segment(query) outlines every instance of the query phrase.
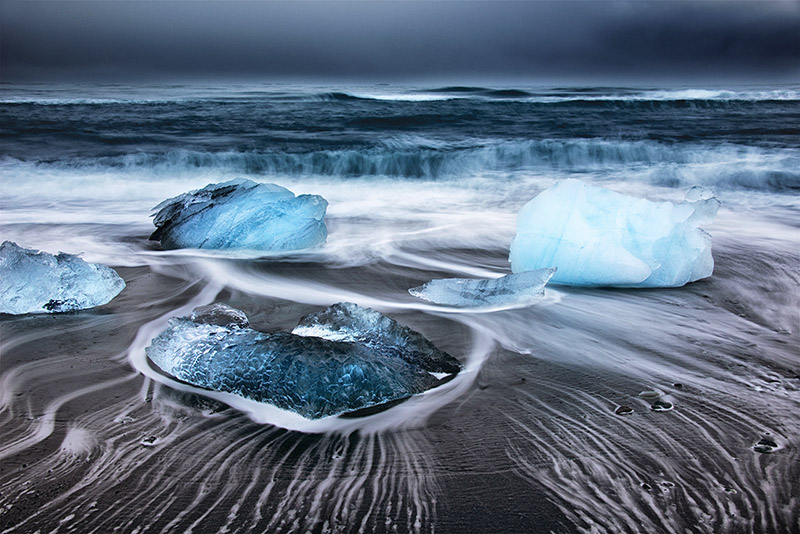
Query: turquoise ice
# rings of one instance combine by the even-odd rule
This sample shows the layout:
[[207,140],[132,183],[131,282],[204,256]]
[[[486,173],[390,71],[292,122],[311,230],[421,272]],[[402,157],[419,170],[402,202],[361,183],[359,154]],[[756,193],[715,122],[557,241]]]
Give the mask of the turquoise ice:
[[697,187],[689,191],[683,203],[654,202],[625,195],[571,179],[561,181],[541,193],[525,205],[518,214],[516,235],[511,243],[510,258],[512,271],[516,273],[554,266],[559,268],[551,281],[556,284],[587,286],[654,287],[677,287],[712,275],[714,265],[711,249],[711,237],[699,226],[713,222],[720,204],[707,190]]
[[442,374],[456,374],[462,367],[457,360],[438,349],[420,334],[373,310],[348,303],[337,304],[320,313],[303,318],[294,333],[285,332],[265,333],[251,328],[245,314],[237,309],[219,303],[195,309],[191,316],[170,319],[167,329],[157,336],[146,350],[148,358],[165,373],[181,381],[211,390],[230,393],[297,413],[309,419],[317,419],[383,404],[421,393],[440,384]]
[[103,265],[88,263],[77,256],[64,253],[55,255],[24,248],[6,240],[0,247],[0,313],[17,314],[40,313],[56,313],[84,309],[106,304],[122,291],[126,284],[113,269]]
[[466,279],[462,278],[442,279],[435,279],[421,286],[409,289],[409,293],[419,298],[439,304],[460,307],[487,307],[529,303],[538,300],[544,293],[544,287],[556,271],[556,268],[544,268],[505,276],[495,279]]
[[324,220],[328,202],[319,195],[295,195],[287,189],[274,184],[260,184],[243,178],[223,183],[211,184],[202,189],[186,193],[166,200],[154,208],[154,223],[157,228],[149,239],[160,241],[163,248],[242,249],[265,251],[294,251],[313,247],[323,244],[327,237],[327,230]]

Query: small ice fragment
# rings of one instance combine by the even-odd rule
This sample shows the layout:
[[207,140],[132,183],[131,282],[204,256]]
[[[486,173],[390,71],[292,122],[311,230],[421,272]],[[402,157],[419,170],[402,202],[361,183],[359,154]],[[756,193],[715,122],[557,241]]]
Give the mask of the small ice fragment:
[[618,407],[617,407],[614,413],[618,415],[630,415],[634,413],[634,411],[632,407],[626,405],[622,405]]
[[768,436],[763,436],[755,446],[754,444],[753,450],[760,453],[768,454],[779,448],[778,443],[772,438]]
[[124,281],[114,270],[104,265],[88,263],[77,256],[64,253],[55,255],[24,248],[6,240],[0,247],[0,313],[18,314],[37,313],[56,313],[90,308],[107,303],[120,293],[125,286]]
[[556,271],[556,268],[544,268],[531,271],[511,274],[495,279],[465,279],[461,278],[447,279],[435,279],[421,286],[409,289],[409,293],[419,298],[439,304],[460,307],[477,307],[498,306],[510,304],[533,302],[544,294],[544,287]]
[[585,184],[579,180],[569,179],[558,182],[525,205],[518,214],[516,235],[511,243],[510,258],[512,271],[516,273],[552,266],[559,267],[551,282],[558,284],[587,286],[654,287],[678,287],[711,275],[713,270],[713,258],[711,252],[711,237],[699,227],[712,222],[720,204],[706,189],[692,188],[683,203],[655,202],[628,196],[609,190]]
[[714,198],[713,192],[705,187],[699,186],[694,186],[688,190],[685,196],[685,200],[689,202],[695,202],[701,200],[709,200]]
[[254,401],[268,403],[311,419],[316,419],[359,410],[406,398],[437,386],[441,381],[431,373],[457,373],[461,367],[458,361],[435,347],[421,335],[372,310],[348,303],[342,303],[302,319],[300,329],[316,326],[315,333],[330,333],[333,339],[285,332],[265,333],[250,328],[243,313],[228,306],[217,304],[196,309],[191,316],[170,319],[167,329],[157,336],[146,350],[148,358],[165,373],[187,383],[211,390],[232,393]]
[[186,248],[219,249],[247,249],[263,251],[288,251],[305,249],[323,244],[327,237],[327,230],[324,220],[328,202],[319,195],[295,195],[289,190],[274,184],[260,184],[250,180],[238,179],[223,183],[211,184],[202,189],[189,192],[167,200],[155,207],[154,223],[157,228],[149,238],[161,242],[162,247],[169,249]]
[[659,412],[664,412],[673,410],[673,405],[667,401],[657,400],[651,404],[651,410]]
[[662,394],[657,391],[651,390],[646,390],[648,391],[644,391],[640,392],[639,396],[644,399],[648,401],[653,401],[659,398]]

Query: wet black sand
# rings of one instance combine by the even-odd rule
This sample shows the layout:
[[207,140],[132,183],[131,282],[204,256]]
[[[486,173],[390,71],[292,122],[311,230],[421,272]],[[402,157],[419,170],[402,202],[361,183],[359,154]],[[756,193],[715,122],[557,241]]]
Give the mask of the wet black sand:
[[[797,362],[797,332],[780,327],[780,320],[791,323],[797,266],[779,258],[742,259],[733,243],[719,246],[715,276],[681,289],[648,291],[553,288],[559,303],[486,313],[456,314],[401,307],[382,310],[462,359],[477,354],[482,358],[466,375],[466,386],[456,400],[428,406],[411,422],[398,420],[393,428],[308,434],[256,423],[241,412],[200,395],[178,392],[143,377],[132,368],[127,353],[141,326],[196,299],[209,284],[189,262],[165,268],[119,268],[128,286],[111,304],[89,311],[55,316],[2,317],[2,419],[0,532],[579,532],[788,532],[798,530],[800,465],[797,452],[800,385]],[[418,302],[400,291],[441,274],[383,263],[335,270],[310,263],[216,260],[264,277],[301,285],[315,282],[404,303]],[[321,306],[227,288],[215,297],[247,311],[254,325],[265,330],[291,328],[301,316]],[[747,280],[762,287],[766,267],[778,271],[771,285],[779,304],[771,308],[747,301],[742,285]],[[779,447],[768,453],[756,452],[753,447],[766,436]],[[653,411],[652,389],[674,409]],[[482,259],[487,266],[505,261],[499,252]],[[630,415],[614,414],[621,405],[634,409]],[[393,409],[373,417],[393,418]]]

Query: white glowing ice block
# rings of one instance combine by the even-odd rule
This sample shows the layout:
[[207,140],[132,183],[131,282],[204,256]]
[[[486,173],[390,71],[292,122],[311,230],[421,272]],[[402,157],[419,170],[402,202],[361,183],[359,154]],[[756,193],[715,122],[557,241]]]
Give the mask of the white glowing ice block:
[[713,222],[720,204],[707,190],[697,187],[689,191],[683,203],[647,201],[570,179],[560,182],[539,194],[522,208],[517,217],[517,233],[511,244],[510,257],[512,271],[516,273],[554,266],[558,269],[551,281],[556,284],[586,286],[660,287],[676,287],[710,276],[714,265],[711,250],[711,237],[699,226]]

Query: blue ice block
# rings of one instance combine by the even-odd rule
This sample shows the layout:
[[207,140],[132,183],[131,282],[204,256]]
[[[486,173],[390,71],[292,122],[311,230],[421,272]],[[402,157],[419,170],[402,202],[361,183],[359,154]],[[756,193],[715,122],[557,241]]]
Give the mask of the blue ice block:
[[510,258],[512,271],[516,273],[554,266],[559,269],[552,278],[552,283],[582,286],[661,287],[677,287],[712,275],[714,265],[711,250],[711,237],[699,226],[713,222],[720,204],[706,189],[694,188],[688,192],[685,203],[651,202],[570,179],[559,182],[541,193],[525,205],[518,214],[516,235],[511,243]]
[[319,195],[295,195],[289,190],[274,184],[260,184],[246,179],[237,179],[225,183],[211,184],[202,189],[186,193],[166,200],[154,208],[154,223],[157,228],[149,238],[161,242],[162,247],[168,249],[189,248],[212,249],[245,249],[263,251],[294,251],[318,246],[324,243],[327,237],[327,230],[324,220],[328,202]]
[[55,255],[24,248],[6,240],[0,247],[0,313],[16,314],[65,312],[95,307],[109,302],[124,289],[125,284],[121,277],[112,269],[104,265],[88,263],[77,256],[64,253]]

